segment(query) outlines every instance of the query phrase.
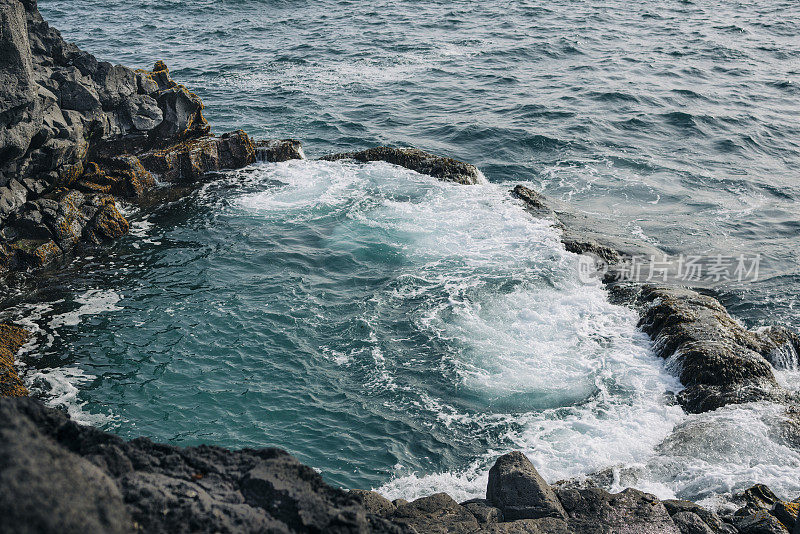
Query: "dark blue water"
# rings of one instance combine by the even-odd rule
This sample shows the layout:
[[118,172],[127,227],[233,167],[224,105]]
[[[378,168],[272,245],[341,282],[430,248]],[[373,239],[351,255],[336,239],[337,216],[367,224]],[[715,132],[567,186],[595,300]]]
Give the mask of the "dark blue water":
[[409,144],[476,163],[492,184],[469,189],[443,185],[385,166],[308,163],[258,166],[231,176],[155,213],[132,213],[138,236],[122,242],[112,263],[99,256],[65,274],[63,292],[36,305],[39,344],[30,351],[28,380],[79,416],[127,436],[143,434],[178,443],[214,442],[228,446],[283,445],[342,486],[378,487],[394,496],[445,490],[458,495],[479,494],[491,457],[510,448],[523,448],[550,479],[621,465],[629,483],[665,495],[710,499],[758,481],[796,492],[800,457],[775,431],[781,409],[757,404],[689,418],[665,404],[660,392],[680,387],[652,356],[629,311],[608,305],[600,288],[581,288],[554,231],[526,216],[504,193],[513,183],[524,183],[614,223],[619,234],[648,240],[673,253],[762,254],[761,281],[722,288],[722,298],[739,318],[752,325],[780,322],[798,328],[798,222],[800,6],[792,2],[487,2],[413,3],[214,1],[75,2],[41,0],[42,14],[71,39],[100,58],[144,68],[160,58],[205,101],[215,131],[243,128],[257,137],[300,137],[309,156],[382,144]]

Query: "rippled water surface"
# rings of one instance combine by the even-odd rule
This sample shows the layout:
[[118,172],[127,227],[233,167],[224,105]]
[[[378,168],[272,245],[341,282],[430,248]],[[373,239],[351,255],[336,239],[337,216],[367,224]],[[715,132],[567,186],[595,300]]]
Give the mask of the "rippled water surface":
[[[382,144],[409,144],[476,163],[491,183],[473,187],[454,186],[390,166],[308,162],[264,164],[223,176],[180,201],[153,211],[131,211],[135,231],[112,252],[81,261],[60,277],[60,285],[11,313],[27,316],[38,336],[25,358],[30,387],[84,419],[127,436],[143,434],[184,445],[211,441],[228,447],[282,445],[343,486],[379,487],[392,497],[446,490],[459,497],[481,493],[488,462],[512,447],[526,451],[549,480],[614,466],[617,485],[633,484],[665,496],[712,498],[759,480],[787,492],[799,492],[800,454],[781,436],[779,407],[755,404],[688,418],[663,394],[681,387],[653,355],[630,310],[608,304],[602,289],[577,284],[573,256],[562,249],[555,229],[528,216],[505,192],[520,181],[614,223],[621,234],[648,240],[674,253],[762,254],[762,280],[752,285],[721,288],[724,303],[745,323],[800,325],[797,254],[800,140],[800,8],[796,2],[427,2],[143,1],[139,2],[39,0],[43,15],[73,41],[103,59],[143,68],[160,58],[207,103],[207,116],[217,132],[241,127],[258,137],[298,137],[309,156]],[[780,378],[793,387],[796,376],[785,372]]]

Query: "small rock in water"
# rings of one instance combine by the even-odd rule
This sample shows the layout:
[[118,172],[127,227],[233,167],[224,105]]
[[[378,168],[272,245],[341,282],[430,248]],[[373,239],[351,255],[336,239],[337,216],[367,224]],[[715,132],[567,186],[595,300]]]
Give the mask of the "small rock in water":
[[319,159],[331,161],[346,159],[351,159],[362,162],[382,161],[407,168],[414,171],[434,177],[443,181],[453,182],[468,185],[478,184],[483,180],[480,171],[473,165],[450,158],[434,155],[415,148],[374,147],[365,151],[344,153],[325,156]]

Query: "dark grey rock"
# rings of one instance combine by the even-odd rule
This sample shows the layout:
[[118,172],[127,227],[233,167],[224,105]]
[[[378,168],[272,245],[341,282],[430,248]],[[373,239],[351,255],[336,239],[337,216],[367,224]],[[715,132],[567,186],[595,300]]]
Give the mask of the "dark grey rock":
[[406,504],[399,504],[392,518],[394,522],[413,528],[418,532],[434,534],[443,533],[464,534],[477,532],[479,528],[478,521],[468,510],[458,504],[448,495],[444,493],[440,493],[422,498]]
[[198,97],[182,87],[175,87],[160,93],[157,100],[163,114],[163,120],[157,130],[157,135],[162,138],[172,138],[186,135],[193,130],[201,131],[205,134],[208,130],[207,124],[202,116],[203,105]]
[[[77,425],[61,412],[46,408],[34,399],[0,399],[0,530],[6,532],[131,532],[135,521],[138,531],[152,533],[215,532],[262,532],[411,533],[409,529],[368,512],[351,493],[329,487],[315,471],[279,449],[230,451],[208,446],[185,448],[156,444],[144,438],[128,441],[93,428]],[[471,520],[477,531],[475,519],[463,508],[463,515]],[[437,500],[428,511],[436,515]]]
[[755,485],[747,489],[741,494],[741,498],[747,503],[760,510],[770,510],[774,504],[778,503],[781,499],[767,486],[763,484],[755,484]]
[[100,98],[95,89],[87,84],[79,80],[66,79],[60,83],[59,102],[60,107],[66,110],[72,110],[81,112],[98,111],[102,108]]
[[319,159],[331,161],[346,159],[350,159],[361,162],[382,161],[407,168],[420,173],[432,176],[441,180],[468,185],[478,184],[483,181],[481,174],[475,166],[450,158],[434,155],[415,148],[377,147],[358,152],[352,152],[325,156]]
[[306,159],[300,141],[292,139],[276,140],[278,139],[270,139],[268,140],[260,140],[255,143],[256,157],[257,161],[268,162],[281,162],[298,159]]
[[487,501],[501,510],[506,521],[521,519],[535,519],[546,517],[566,518],[567,516],[553,489],[547,484],[524,454],[518,451],[514,451],[500,457],[490,470],[487,491]]
[[731,526],[727,524],[715,513],[708,510],[693,502],[684,500],[664,500],[662,503],[677,525],[678,521],[674,517],[680,513],[690,513],[699,517],[711,530],[714,534],[735,534],[735,529]]
[[[495,523],[484,526],[479,532],[484,534],[576,534],[576,532],[568,522],[560,519],[547,517],[549,518],[531,519],[526,519],[500,523]],[[601,530],[595,530],[593,531],[582,531],[588,533],[590,532],[595,533],[604,532]]]
[[697,413],[716,409],[727,404],[767,400],[778,402],[790,402],[794,397],[778,384],[766,355],[788,343],[800,349],[800,340],[795,336],[790,336],[786,330],[749,331],[731,317],[717,300],[688,289],[645,285],[640,290],[636,301],[642,310],[639,325],[653,339],[656,352],[664,358],[673,358],[680,365],[680,379],[686,389],[678,394],[678,400],[687,411]]
[[609,532],[637,534],[678,534],[679,532],[663,504],[652,495],[630,488],[614,495],[598,488],[590,488],[579,490],[557,490],[558,497],[569,517],[570,527],[577,532]]
[[114,109],[134,95],[138,93],[137,81],[135,73],[128,68],[118,65],[114,66],[106,62],[100,62],[92,76],[97,85],[99,98],[104,109],[109,110]]
[[579,254],[590,253],[600,258],[612,267],[625,257],[639,256],[648,257],[652,256],[661,257],[665,252],[649,244],[633,240],[618,234],[617,229],[607,222],[580,213],[571,208],[565,203],[544,196],[528,187],[517,185],[511,192],[512,196],[523,201],[526,208],[536,217],[552,219],[557,227],[562,233],[562,242],[567,250]]
[[710,528],[697,514],[687,511],[682,511],[671,516],[675,524],[678,528],[681,534],[714,534],[715,531]]
[[143,132],[146,132],[155,129],[163,120],[163,113],[156,100],[147,95],[135,95],[124,100],[123,104],[126,114],[125,119],[130,122],[133,129]]
[[[33,421],[18,410],[16,403],[9,401],[0,401],[0,532],[41,533],[132,532],[133,526],[117,485],[95,465],[66,449],[41,432]],[[33,402],[26,399],[18,402],[28,404]]]
[[138,71],[135,73],[137,84],[137,89],[139,94],[146,95],[151,95],[159,90],[158,84],[152,76],[151,72],[143,71]]
[[12,179],[6,187],[0,188],[0,221],[8,217],[11,213],[15,212],[25,204],[28,192],[24,186],[16,180]]
[[765,511],[760,511],[752,515],[744,516],[734,516],[734,525],[738,530],[740,534],[788,534],[789,532],[783,524],[775,517]]
[[793,502],[779,501],[774,503],[770,511],[770,513],[774,516],[790,531],[794,530],[798,522],[798,512],[800,512],[800,504]]
[[27,32],[25,11],[21,3],[11,0],[3,0],[0,4],[0,169],[25,153],[33,137],[39,129],[38,123],[41,119],[42,111],[37,98],[37,91],[29,42]]
[[474,515],[480,524],[488,524],[503,521],[503,515],[500,509],[491,505],[486,499],[471,499],[460,504]]
[[390,501],[376,492],[364,490],[352,489],[348,492],[369,512],[382,517],[389,517],[396,511],[397,507]]

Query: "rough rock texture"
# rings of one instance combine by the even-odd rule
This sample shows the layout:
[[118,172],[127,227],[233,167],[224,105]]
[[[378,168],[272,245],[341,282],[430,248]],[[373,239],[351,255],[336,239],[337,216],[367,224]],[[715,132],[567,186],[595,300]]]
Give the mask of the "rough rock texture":
[[[167,66],[159,60],[151,71],[130,69],[100,61],[66,41],[41,18],[35,0],[0,0],[0,270],[36,268],[61,258],[80,243],[98,243],[113,240],[127,232],[127,223],[115,207],[115,198],[138,198],[155,186],[157,177],[164,181],[195,182],[206,172],[242,167],[255,161],[255,146],[248,136],[240,131],[217,137],[211,134],[199,97],[171,79]],[[83,194],[74,206],[63,205],[62,198],[67,193]]]
[[305,159],[305,155],[300,141],[293,139],[276,140],[261,140],[256,142],[256,160],[264,162],[281,162],[298,159]]
[[[682,287],[643,285],[633,282],[621,282],[614,279],[613,270],[605,279],[616,301],[632,305],[640,311],[640,327],[650,336],[659,355],[675,362],[685,389],[678,394],[678,401],[688,412],[697,413],[713,410],[726,405],[762,400],[791,404],[800,400],[777,383],[773,371],[773,365],[785,360],[787,352],[795,362],[800,351],[800,336],[787,328],[778,326],[752,331],[745,328],[730,316],[722,304],[712,297]],[[519,184],[512,191],[512,195],[522,200],[534,215],[553,219],[562,232],[562,240],[566,248],[572,252],[593,254],[612,265],[630,256],[661,257],[664,253],[647,244],[611,237],[612,232],[602,229],[600,222],[571,212],[567,207]]]
[[552,488],[541,477],[525,455],[518,451],[515,451],[500,457],[490,471],[486,497],[488,502],[501,510],[505,520],[530,519],[536,519],[544,517],[553,517],[565,519],[567,515]]
[[701,533],[726,534],[734,534],[737,529],[727,524],[715,513],[707,510],[693,502],[684,500],[666,500],[662,502],[675,523],[678,527],[682,534],[691,534],[695,532]]
[[144,168],[160,177],[163,181],[187,183],[195,182],[208,172],[240,168],[255,162],[255,146],[247,134],[240,130],[217,137],[207,136],[185,140],[167,146],[154,148],[140,154],[139,158]]
[[763,510],[752,515],[744,516],[738,516],[734,518],[734,524],[740,534],[789,534],[790,531],[774,516]]
[[617,494],[610,494],[599,487],[579,490],[558,490],[558,496],[570,519],[570,527],[576,532],[593,532],[593,527],[600,526],[604,530],[621,534],[626,533],[649,534],[663,533],[680,534],[663,504],[655,496],[633,489],[627,489]]
[[444,181],[454,182],[466,185],[473,185],[483,182],[482,175],[475,166],[450,158],[430,154],[418,149],[410,148],[377,147],[358,152],[352,152],[325,156],[319,159],[331,161],[346,159],[351,159],[362,162],[382,161],[407,168],[420,173],[429,175]]
[[[0,400],[0,530],[4,532],[33,533],[58,532],[80,534],[87,532],[123,533],[133,531],[133,524],[123,501],[122,494],[114,481],[97,466],[64,447],[42,431],[42,419],[54,419],[53,414],[41,413],[42,408],[27,399],[7,400]],[[40,414],[32,417],[25,413],[26,409]]]
[[373,491],[352,489],[348,492],[369,512],[384,517],[388,517],[395,513],[397,508],[393,503],[381,495]]
[[448,495],[444,493],[440,493],[421,498],[409,503],[398,506],[396,511],[391,517],[393,522],[413,528],[416,532],[433,534],[444,533],[476,533],[479,529],[478,521],[468,510],[458,504]]
[[493,506],[485,499],[471,499],[460,504],[471,513],[477,520],[479,524],[491,524],[503,521],[503,515],[501,510]]
[[687,388],[678,394],[678,400],[687,411],[697,413],[712,410],[728,404],[765,400],[788,402],[793,400],[792,394],[777,384],[769,359],[771,355],[784,350],[800,351],[800,337],[786,328],[774,327],[756,331],[747,330],[731,317],[717,300],[688,289],[645,285],[641,287],[635,301],[641,310],[640,327],[653,338],[655,351],[662,357],[671,359],[679,365],[681,382]]
[[27,341],[29,334],[24,328],[6,324],[0,324],[0,397],[17,397],[26,396],[28,392],[21,380],[17,372],[14,364],[16,355],[22,345]]
[[0,532],[132,532],[136,530],[144,532],[370,532],[399,533],[411,531],[367,511],[351,494],[326,485],[319,474],[279,449],[229,451],[215,447],[181,448],[153,443],[143,438],[127,442],[118,437],[74,423],[59,411],[47,409],[33,399],[0,399]]

